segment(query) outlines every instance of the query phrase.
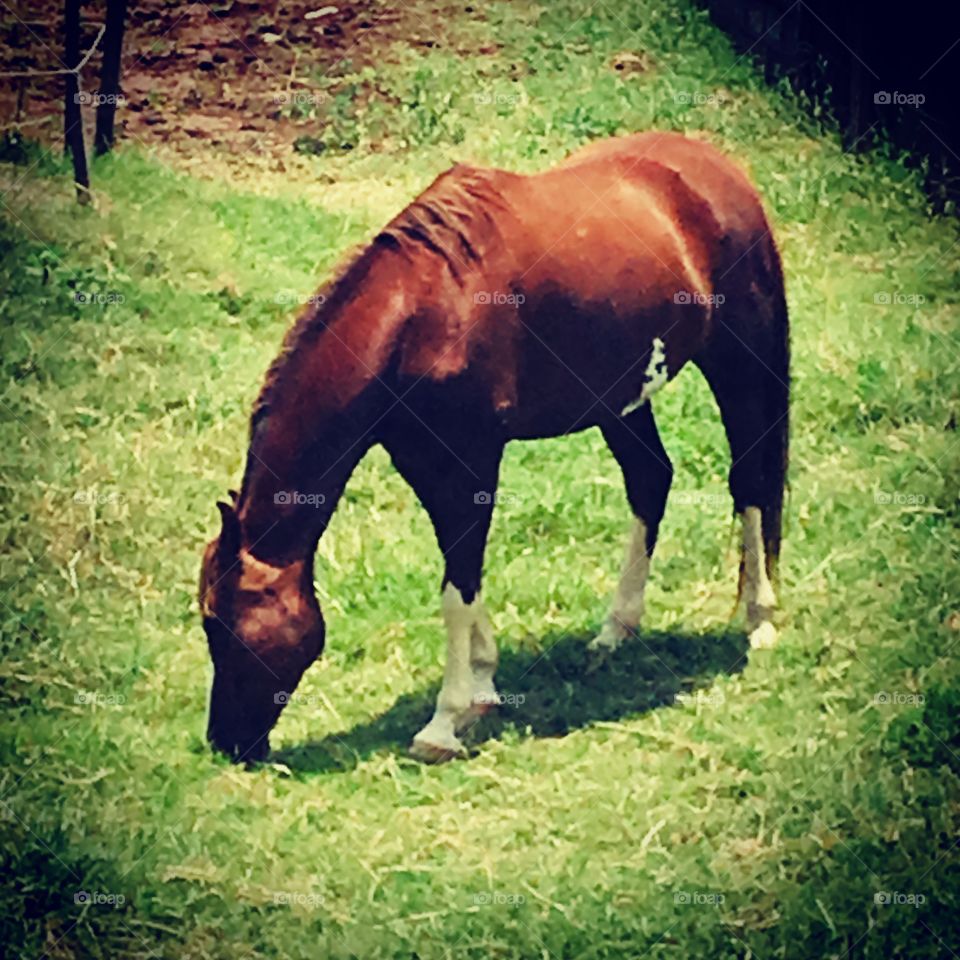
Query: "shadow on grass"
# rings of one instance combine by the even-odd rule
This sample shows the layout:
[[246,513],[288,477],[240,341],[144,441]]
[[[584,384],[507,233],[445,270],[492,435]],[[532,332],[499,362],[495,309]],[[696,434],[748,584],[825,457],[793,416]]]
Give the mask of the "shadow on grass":
[[[519,736],[557,737],[596,721],[610,721],[675,703],[676,695],[709,685],[716,675],[737,673],[746,666],[748,643],[742,632],[726,631],[700,634],[646,633],[625,642],[618,650],[600,659],[586,650],[591,634],[544,637],[542,650],[502,650],[496,678],[497,688],[507,702],[461,735],[469,748],[489,739],[499,739],[506,728],[513,728]],[[370,721],[321,740],[273,752],[271,759],[300,774],[348,771],[373,754],[386,751],[405,756],[412,737],[430,718],[439,687],[435,685],[400,697],[384,714]]]

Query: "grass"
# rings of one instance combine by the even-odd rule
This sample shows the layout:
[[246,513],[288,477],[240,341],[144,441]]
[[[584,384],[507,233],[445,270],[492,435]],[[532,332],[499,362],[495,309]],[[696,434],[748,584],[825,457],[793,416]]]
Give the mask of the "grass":
[[[126,149],[94,165],[97,209],[78,209],[60,164],[2,165],[2,372],[0,611],[2,938],[9,954],[57,958],[476,957],[942,957],[957,945],[960,710],[956,668],[959,366],[956,224],[929,218],[917,176],[891,151],[853,157],[785,91],[767,89],[698,10],[653,0],[593,13],[567,0],[544,7],[492,2],[481,24],[498,55],[391,55],[377,71],[343,77],[335,137],[354,148],[299,159],[286,173]],[[362,463],[320,548],[316,575],[330,644],[275,731],[273,764],[243,772],[209,755],[202,740],[209,671],[194,598],[200,548],[216,528],[213,501],[240,478],[249,406],[294,309],[352,244],[362,240],[455,157],[537,170],[587,139],[647,127],[706,131],[748,166],[768,202],[784,251],[794,335],[793,470],[782,574],[782,642],[774,652],[748,655],[740,623],[728,624],[736,573],[725,479],[728,459],[713,401],[693,369],[657,397],[658,418],[677,471],[649,593],[647,630],[599,672],[586,672],[583,643],[600,622],[616,576],[629,516],[614,462],[594,433],[509,448],[487,560],[485,592],[503,653],[500,687],[516,701],[472,733],[472,758],[436,768],[408,760],[405,745],[429,712],[442,669],[438,555],[424,512],[378,450]],[[623,50],[643,54],[643,69],[622,76],[610,65]]]

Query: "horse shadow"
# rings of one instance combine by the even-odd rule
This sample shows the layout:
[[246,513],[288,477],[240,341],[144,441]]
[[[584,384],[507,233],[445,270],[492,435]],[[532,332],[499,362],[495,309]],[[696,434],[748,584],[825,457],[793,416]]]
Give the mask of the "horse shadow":
[[[558,737],[598,721],[613,721],[668,705],[709,685],[718,675],[739,673],[747,664],[748,641],[743,633],[729,630],[694,634],[650,631],[627,640],[614,652],[599,656],[586,649],[591,634],[545,636],[536,649],[502,650],[495,681],[504,703],[474,723],[460,738],[471,751],[486,740],[503,738],[505,733],[517,737]],[[411,738],[431,717],[440,684],[399,697],[385,713],[365,723],[315,741],[274,751],[270,760],[283,764],[296,774],[316,774],[349,771],[374,754],[387,753],[407,757]]]

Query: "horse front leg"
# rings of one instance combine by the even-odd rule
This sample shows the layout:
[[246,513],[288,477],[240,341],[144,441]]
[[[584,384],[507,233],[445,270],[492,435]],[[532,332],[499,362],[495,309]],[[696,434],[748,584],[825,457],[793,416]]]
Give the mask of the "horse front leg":
[[492,626],[485,607],[480,601],[478,593],[471,633],[471,650],[470,657],[471,679],[471,710],[474,715],[481,715],[500,703],[499,695],[494,684],[494,678],[499,658],[499,653]]
[[[447,655],[441,688],[432,718],[414,738],[410,752],[416,757],[433,762],[446,760],[466,752],[458,735],[499,700],[493,679],[499,658],[491,624],[480,595],[484,551],[495,502],[502,443],[482,439],[483,430],[459,430],[453,440],[445,433],[420,432],[387,446],[396,467],[413,488],[430,517],[445,564],[441,593],[441,606],[447,638]],[[472,444],[468,449],[463,439],[468,437]]]
[[469,601],[465,598],[471,594],[447,579],[442,592],[442,611],[447,634],[447,655],[442,684],[433,716],[426,726],[415,736],[411,748],[412,755],[433,762],[449,759],[464,752],[464,746],[457,735],[500,701],[493,680],[498,657],[498,653],[488,616],[477,591]]

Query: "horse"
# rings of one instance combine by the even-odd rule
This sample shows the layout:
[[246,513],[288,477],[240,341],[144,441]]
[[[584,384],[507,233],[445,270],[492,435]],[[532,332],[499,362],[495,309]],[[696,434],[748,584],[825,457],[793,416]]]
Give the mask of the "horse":
[[644,591],[674,471],[655,424],[651,398],[691,360],[700,370],[714,395],[730,448],[729,490],[742,527],[738,604],[743,599],[751,648],[771,647],[778,635],[772,622],[789,438],[789,332],[781,260],[757,191],[737,165],[709,143],[674,133],[648,132],[594,142],[547,171],[527,175],[459,163],[446,171],[381,230],[302,311],[269,369],[253,411],[241,490],[220,503],[221,530],[203,553],[199,606],[214,668],[207,735],[212,746],[235,761],[263,761],[269,754],[268,735],[302,676],[324,649],[325,623],[313,590],[313,554],[352,472],[371,446],[382,445],[429,515],[445,564],[440,598],[448,645],[442,684],[431,720],[413,737],[412,754],[429,762],[463,755],[460,732],[499,698],[494,682],[499,651],[481,597],[483,556],[496,497],[501,456],[507,441],[556,437],[598,426],[621,471],[633,519],[621,575],[605,622],[589,646],[601,656],[637,631],[644,611]]

